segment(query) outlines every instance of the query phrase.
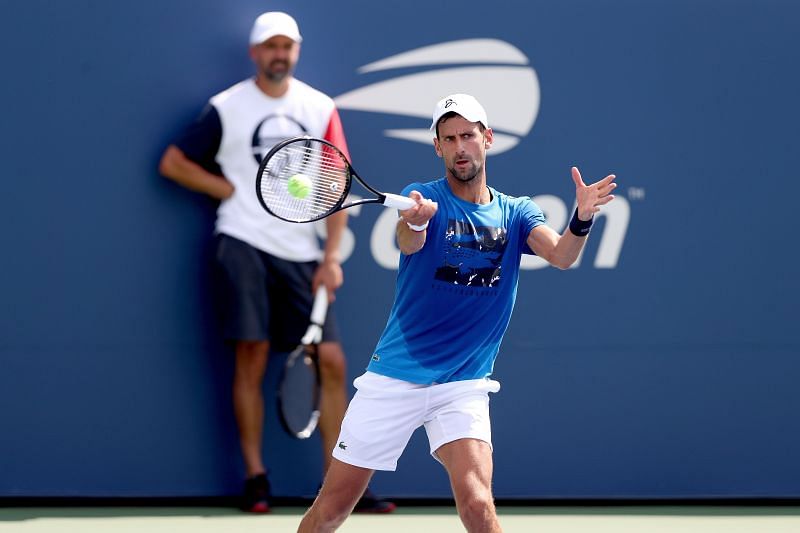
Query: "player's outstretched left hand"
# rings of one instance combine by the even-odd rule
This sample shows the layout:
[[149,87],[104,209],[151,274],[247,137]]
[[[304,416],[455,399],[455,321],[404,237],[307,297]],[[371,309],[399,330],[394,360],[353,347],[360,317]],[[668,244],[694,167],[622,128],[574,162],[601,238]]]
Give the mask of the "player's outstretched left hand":
[[614,199],[614,195],[610,193],[618,186],[612,181],[617,177],[612,174],[607,176],[601,180],[588,186],[583,181],[581,175],[577,167],[572,167],[571,171],[573,180],[576,187],[576,194],[578,217],[580,220],[587,221],[591,219],[594,214],[600,211],[600,206],[608,203]]

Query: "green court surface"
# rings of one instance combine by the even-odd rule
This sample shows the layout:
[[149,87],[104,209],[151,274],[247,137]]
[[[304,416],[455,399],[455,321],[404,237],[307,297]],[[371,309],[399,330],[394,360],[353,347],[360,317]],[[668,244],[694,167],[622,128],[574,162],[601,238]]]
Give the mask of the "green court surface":
[[[498,507],[501,523],[506,533],[719,533],[800,533],[800,506],[694,506],[674,506]],[[92,533],[159,533],[164,532],[197,533],[234,531],[238,533],[294,532],[304,509],[299,507],[276,508],[271,514],[258,516],[243,514],[230,508],[208,507],[0,507],[0,532],[41,533],[71,532]],[[354,515],[338,530],[344,533],[378,532],[383,533],[415,532],[455,533],[465,531],[453,507],[401,507],[391,515]]]

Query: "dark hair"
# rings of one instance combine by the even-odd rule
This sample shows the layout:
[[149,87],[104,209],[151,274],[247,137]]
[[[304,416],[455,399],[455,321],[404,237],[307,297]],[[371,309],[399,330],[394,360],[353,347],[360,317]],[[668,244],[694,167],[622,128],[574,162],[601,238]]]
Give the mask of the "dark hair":
[[[435,126],[436,138],[439,139],[439,124],[455,116],[462,116],[453,110],[442,115],[437,121]],[[482,122],[478,122],[479,128],[482,134],[485,130],[485,127]]]

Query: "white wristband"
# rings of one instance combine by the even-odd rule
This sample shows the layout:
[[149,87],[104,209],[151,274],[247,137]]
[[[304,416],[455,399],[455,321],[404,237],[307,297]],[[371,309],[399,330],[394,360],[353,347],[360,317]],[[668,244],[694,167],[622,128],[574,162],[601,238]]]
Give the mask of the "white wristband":
[[410,223],[406,221],[406,223],[410,229],[416,232],[420,232],[425,231],[428,226],[429,222],[430,221],[426,221],[423,225],[415,225]]

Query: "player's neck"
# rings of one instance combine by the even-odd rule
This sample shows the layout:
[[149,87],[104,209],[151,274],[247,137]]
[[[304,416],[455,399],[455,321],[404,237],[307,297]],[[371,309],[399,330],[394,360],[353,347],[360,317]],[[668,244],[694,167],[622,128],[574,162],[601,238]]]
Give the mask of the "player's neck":
[[452,193],[459,198],[465,201],[477,204],[487,204],[491,202],[492,198],[491,194],[486,184],[486,179],[485,175],[476,176],[472,181],[464,182],[452,176],[448,173],[447,180]]
[[259,89],[268,96],[274,98],[279,98],[285,95],[289,88],[292,77],[287,75],[287,77],[278,82],[271,81],[262,75],[256,77],[255,82]]

